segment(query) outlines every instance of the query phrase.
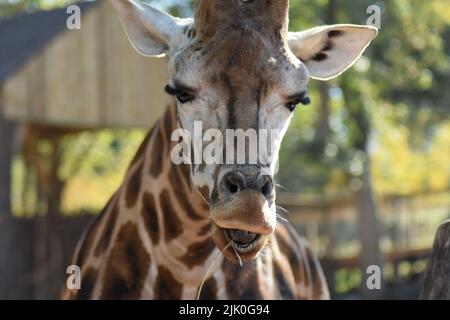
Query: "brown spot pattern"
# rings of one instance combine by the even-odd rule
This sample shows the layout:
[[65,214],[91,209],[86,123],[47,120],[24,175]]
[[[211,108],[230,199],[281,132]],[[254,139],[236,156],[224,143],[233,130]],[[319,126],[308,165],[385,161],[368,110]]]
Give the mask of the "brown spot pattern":
[[202,227],[201,228],[198,232],[197,235],[201,237],[204,236],[208,235],[211,231],[211,227],[212,227],[211,223],[209,223],[207,224]]
[[295,281],[300,284],[304,278],[304,272],[299,251],[295,249],[295,243],[289,242],[289,235],[287,230],[280,231],[280,228],[285,228],[284,226],[279,224],[277,227],[276,239],[279,247],[282,254],[285,255],[289,262]]
[[143,163],[141,163],[134,171],[131,175],[130,175],[128,183],[126,187],[125,194],[126,205],[129,209],[133,208],[136,204],[141,186],[142,180],[142,171]]
[[182,291],[182,284],[177,281],[173,276],[169,269],[163,266],[158,266],[158,275],[156,279],[154,295],[154,299],[159,300],[177,300],[181,299]]
[[145,152],[147,149],[151,138],[155,129],[155,127],[152,128],[152,129],[147,135],[144,140],[141,144],[134,157],[130,164],[129,169],[131,169],[139,160],[145,156]]
[[92,295],[92,292],[95,286],[96,281],[98,273],[97,270],[96,270],[92,268],[88,268],[83,275],[81,281],[81,288],[77,293],[76,299],[79,300],[87,300],[91,299]]
[[185,182],[191,192],[192,190],[192,184],[191,177],[190,166],[186,164],[181,164],[183,165],[179,165],[178,168],[177,172],[179,175],[181,180],[185,181]]
[[86,235],[83,240],[78,256],[76,260],[76,264],[81,267],[83,266],[85,261],[94,245],[95,238],[97,234],[102,221],[111,205],[112,202],[116,199],[116,195],[113,195],[108,202],[101,212],[94,218],[90,226],[88,227]]
[[157,213],[155,200],[152,194],[146,192],[143,197],[143,202],[141,214],[147,231],[153,244],[154,245],[158,245],[160,237],[160,233],[158,219],[158,213]]
[[317,259],[315,255],[312,251],[310,247],[306,247],[308,248],[305,248],[306,252],[306,259],[310,268],[310,271],[311,283],[313,287],[313,295],[312,299],[317,299],[321,297],[324,290],[324,286],[322,280]]
[[257,274],[257,270],[245,265],[242,267],[238,264],[230,262],[226,259],[224,259],[222,266],[225,276],[226,291],[229,299],[240,300],[259,300],[263,299],[262,293],[261,293],[259,285],[259,279]]
[[178,259],[182,262],[190,269],[191,269],[195,266],[203,264],[208,258],[211,254],[216,246],[212,239],[208,238],[207,240],[195,243],[190,245],[187,249],[186,253]]
[[[173,110],[174,108],[169,107],[166,112],[163,119],[163,128],[164,126],[163,137],[163,138],[168,140],[163,142],[167,142],[167,146],[170,146],[171,142],[170,143],[170,138],[173,130],[176,128],[173,115],[172,116]],[[167,155],[169,156],[171,152],[172,151],[170,147],[167,147],[166,150]]]
[[286,278],[285,274],[287,273],[286,270],[283,270],[279,263],[275,261],[274,260],[273,267],[273,272],[275,280],[276,281],[278,290],[281,297],[279,298],[291,300],[295,299],[294,291],[293,289],[289,284],[287,279]]
[[149,172],[154,178],[158,178],[162,171],[163,165],[164,140],[162,132],[161,127],[162,126],[158,125],[157,132],[153,140],[152,141],[152,148],[151,146],[152,154],[152,160],[150,164]]
[[117,220],[118,213],[118,209],[115,203],[114,206],[109,213],[109,215],[106,222],[96,247],[95,250],[95,256],[98,256],[97,257],[105,251],[108,247],[111,241],[112,234]]
[[190,192],[192,189],[192,184],[190,178],[189,165],[182,164],[180,165],[175,165],[173,164],[170,169],[169,178],[170,181],[173,189],[176,190],[184,190],[186,185],[186,188],[187,186]]
[[95,237],[101,221],[103,215],[102,213],[97,216],[94,219],[92,223],[88,228],[86,235],[82,241],[82,243],[76,259],[76,264],[81,267],[83,266],[86,259],[89,255],[91,249],[94,244]]
[[201,289],[200,296],[200,300],[213,300],[217,299],[217,294],[218,288],[217,281],[213,278],[209,278],[204,284],[202,288]]
[[107,262],[103,282],[103,287],[101,295],[101,299],[139,299],[150,265],[151,260],[141,241],[136,224],[129,222],[122,227],[117,236],[115,244],[110,253]]
[[300,258],[299,263],[300,263],[299,270],[297,276],[299,276],[301,280],[300,280],[307,288],[310,284],[310,280],[307,274],[307,268],[306,264],[308,263],[305,256],[305,244],[308,242],[303,241],[292,225],[286,222],[279,223],[279,225],[286,233],[290,242],[294,245],[295,250],[298,254]]
[[183,232],[182,223],[173,207],[171,198],[168,190],[163,190],[160,196],[160,204],[163,215],[164,227],[164,236],[166,243],[176,238]]
[[[209,188],[206,184],[205,186],[203,186],[199,188],[198,189],[198,190],[202,196],[203,196],[206,201],[209,201],[210,193]],[[207,210],[209,210],[209,203],[208,206]]]
[[185,191],[181,190],[177,192],[177,196],[176,198],[182,209],[186,214],[188,218],[195,221],[199,221],[204,219],[204,217],[198,213],[196,209],[194,209],[191,203],[191,199],[188,198],[189,194]]

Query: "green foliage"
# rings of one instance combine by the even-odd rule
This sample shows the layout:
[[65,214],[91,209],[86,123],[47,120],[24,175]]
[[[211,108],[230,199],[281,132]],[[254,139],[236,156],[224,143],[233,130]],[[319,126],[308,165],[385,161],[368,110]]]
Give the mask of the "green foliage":
[[[61,158],[61,164],[58,174],[59,179],[65,184],[62,197],[62,212],[66,214],[77,214],[81,212],[98,212],[120,185],[131,160],[143,140],[146,133],[145,130],[103,130],[96,132],[85,132],[80,134],[65,137],[60,144]],[[34,188],[38,183],[34,175],[27,171],[21,157],[17,157],[13,163],[13,175],[12,198],[13,209],[16,214],[22,216],[31,215],[41,212],[46,212],[39,201],[39,188]],[[39,147],[41,155],[50,154],[51,148],[48,141],[43,140]]]
[[63,197],[63,212],[78,212],[81,210],[93,212],[97,211],[102,208],[109,198],[116,190],[122,181],[127,168],[138,148],[142,142],[146,133],[144,130],[103,130],[96,133],[84,133],[79,136],[70,137],[64,141],[65,149],[63,164],[59,175],[66,179],[67,183]]
[[71,0],[0,0],[0,18],[6,18],[17,14],[24,13],[28,13],[40,10],[47,10],[63,6],[71,3],[78,2]]
[[[450,114],[448,107],[450,78],[449,39],[450,32],[449,3],[445,1],[407,1],[395,0],[377,2],[382,8],[382,23],[379,35],[355,66],[330,84],[329,95],[331,100],[329,119],[330,133],[325,141],[320,141],[316,133],[319,106],[324,96],[319,94],[317,81],[311,82],[312,107],[298,111],[285,141],[280,160],[279,182],[291,191],[329,193],[343,192],[357,189],[361,185],[360,178],[367,166],[371,166],[377,193],[399,193],[433,190],[447,190],[450,186],[450,157],[445,146],[450,145],[447,120]],[[367,18],[366,9],[373,1],[325,1],[291,1],[291,30],[300,30],[328,22],[333,17],[336,23],[348,23],[365,24]],[[394,135],[405,137],[395,143],[389,143]],[[401,175],[406,179],[393,179]],[[405,161],[412,164],[405,167]],[[430,173],[429,167],[436,169]]]

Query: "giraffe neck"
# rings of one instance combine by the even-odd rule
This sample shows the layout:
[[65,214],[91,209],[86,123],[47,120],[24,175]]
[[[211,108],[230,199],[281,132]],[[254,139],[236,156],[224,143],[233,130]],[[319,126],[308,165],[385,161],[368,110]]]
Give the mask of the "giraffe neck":
[[148,135],[131,164],[123,184],[88,230],[78,247],[75,262],[82,270],[82,287],[81,291],[67,290],[65,296],[80,299],[98,298],[106,299],[195,299],[200,291],[200,299],[240,299],[245,298],[260,299],[327,298],[326,284],[319,264],[306,242],[297,236],[289,224],[280,222],[271,238],[267,254],[262,254],[249,265],[242,266],[230,262],[220,254],[211,237],[211,227],[209,217],[209,206],[203,195],[193,186],[188,165],[174,165],[170,156],[172,148],[170,140],[171,134],[177,127],[175,102]]
[[[189,165],[175,165],[171,159],[171,152],[174,144],[171,140],[172,132],[178,128],[175,103],[169,106],[165,114],[148,135],[132,163],[129,170],[128,178],[123,187],[125,195],[125,214],[135,217],[136,224],[143,223],[146,227],[142,238],[150,254],[152,262],[156,269],[154,273],[157,277],[164,273],[175,275],[177,279],[171,282],[184,283],[184,290],[194,290],[202,280],[214,254],[218,251],[210,235],[211,224],[209,218],[209,205],[205,198],[191,181]],[[157,278],[153,282],[158,282]],[[160,279],[166,281],[169,279]]]
[[[169,106],[164,115],[151,131],[132,163],[130,167],[131,174],[135,173],[126,188],[126,198],[130,209],[136,206],[137,198],[141,198],[143,208],[150,216],[154,210],[158,220],[158,228],[149,229],[153,246],[178,247],[181,251],[185,249],[191,244],[209,236],[210,225],[209,216],[209,205],[205,198],[193,184],[190,175],[190,166],[185,164],[175,165],[171,159],[171,154],[174,144],[171,140],[172,132],[178,128],[175,102]],[[136,184],[136,192],[129,186]]]

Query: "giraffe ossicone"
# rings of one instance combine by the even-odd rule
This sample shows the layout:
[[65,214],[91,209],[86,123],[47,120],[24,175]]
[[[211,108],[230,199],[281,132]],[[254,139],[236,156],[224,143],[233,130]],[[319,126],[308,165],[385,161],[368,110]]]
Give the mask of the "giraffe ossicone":
[[[148,135],[131,164],[123,183],[80,241],[74,263],[82,267],[82,290],[66,292],[66,297],[108,299],[194,299],[198,296],[202,299],[324,299],[329,297],[326,282],[317,257],[306,242],[285,219],[279,219],[275,203],[274,177],[280,146],[297,104],[308,104],[307,85],[309,78],[326,80],[337,76],[353,65],[378,33],[374,27],[351,25],[335,25],[318,27],[302,32],[288,32],[289,0],[199,0],[194,19],[181,19],[173,17],[137,0],[111,0],[133,45],[140,54],[153,57],[168,56],[169,78],[165,92],[174,97],[165,114]],[[266,130],[274,133],[266,136],[263,145],[271,146],[269,161],[253,161],[255,149],[247,144],[238,151],[243,163],[202,162],[174,163],[171,156],[176,144],[171,138],[174,131],[180,128],[190,133],[193,141],[197,141],[194,124],[201,121],[203,134],[212,128],[225,136],[227,130],[257,131]],[[224,140],[225,153],[234,151],[233,159],[237,152],[236,145]]]

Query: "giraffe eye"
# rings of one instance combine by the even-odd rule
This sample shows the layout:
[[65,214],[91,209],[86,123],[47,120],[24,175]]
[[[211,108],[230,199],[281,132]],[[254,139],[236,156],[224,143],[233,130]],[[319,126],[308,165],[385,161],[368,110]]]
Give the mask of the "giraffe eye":
[[308,105],[312,102],[311,101],[306,92],[304,92],[300,94],[293,97],[286,105],[287,108],[292,112],[294,111],[296,107],[300,104],[304,105]]
[[195,96],[187,92],[184,92],[184,91],[177,94],[176,95],[177,100],[181,103],[183,103],[183,104],[191,101],[195,99]]
[[187,91],[181,89],[175,88],[170,87],[172,86],[167,85],[165,88],[166,93],[170,95],[175,96],[179,102],[183,104],[191,101],[195,99],[195,96]]

